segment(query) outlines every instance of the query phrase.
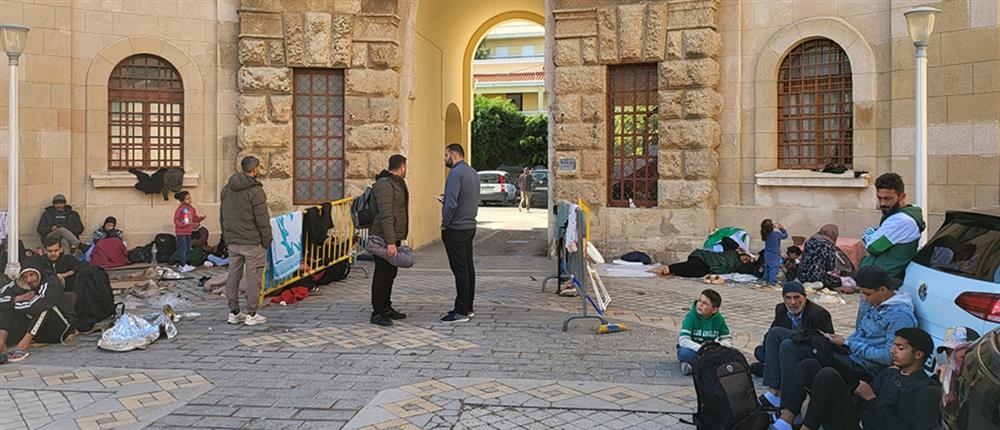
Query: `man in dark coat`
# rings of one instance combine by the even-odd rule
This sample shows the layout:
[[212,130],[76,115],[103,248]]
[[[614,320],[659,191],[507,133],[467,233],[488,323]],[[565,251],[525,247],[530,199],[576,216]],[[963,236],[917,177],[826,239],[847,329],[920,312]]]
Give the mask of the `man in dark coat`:
[[[408,212],[409,196],[405,179],[407,167],[405,156],[397,154],[389,158],[388,168],[379,174],[372,190],[373,207],[375,211],[375,218],[369,234],[383,238],[387,246],[387,257],[394,257],[408,234]],[[370,323],[383,326],[392,326],[392,320],[405,319],[406,315],[395,310],[391,304],[392,285],[399,269],[376,254],[374,257],[375,267],[372,283],[372,302],[373,310]]]
[[80,236],[85,229],[80,216],[68,203],[65,196],[57,193],[52,200],[52,205],[46,208],[37,225],[37,230],[43,243],[47,237],[56,237],[60,239],[68,252],[75,255],[80,245]]
[[63,281],[64,286],[67,291],[73,291],[73,287],[74,275],[81,269],[87,267],[87,264],[77,259],[65,254],[59,239],[55,237],[49,237],[44,240],[44,253],[36,258],[37,264],[35,265],[41,273],[43,279],[47,279],[52,276],[59,275]]
[[[260,167],[260,160],[252,156],[247,156],[241,160],[241,171],[233,174],[221,192],[220,219],[223,234],[229,250],[229,273],[225,291],[230,311],[227,322],[231,324],[256,325],[266,323],[267,319],[257,313],[262,276],[268,250],[272,241],[269,211],[263,185],[257,178]],[[245,291],[248,301],[246,314],[240,311],[239,300],[241,291]]]
[[763,396],[776,407],[780,395],[781,377],[778,357],[781,343],[786,339],[791,338],[795,332],[815,329],[828,334],[834,333],[831,315],[825,308],[807,299],[804,286],[799,281],[790,281],[783,284],[783,303],[777,304],[775,310],[775,316],[770,328],[765,336],[763,344],[755,348],[755,356],[759,362],[764,364],[762,370],[757,362],[751,369],[762,373],[764,378],[763,384],[772,389]]

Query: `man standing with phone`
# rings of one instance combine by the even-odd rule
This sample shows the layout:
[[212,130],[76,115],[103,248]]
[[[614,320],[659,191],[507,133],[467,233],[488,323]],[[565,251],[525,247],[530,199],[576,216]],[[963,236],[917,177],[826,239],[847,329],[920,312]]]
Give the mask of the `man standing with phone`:
[[457,292],[454,308],[440,319],[445,323],[467,322],[474,315],[473,308],[475,289],[475,273],[473,259],[473,242],[476,232],[476,220],[480,197],[478,173],[466,163],[464,149],[458,144],[449,144],[445,151],[445,166],[452,169],[446,180],[442,206],[442,238],[453,274],[455,278]]

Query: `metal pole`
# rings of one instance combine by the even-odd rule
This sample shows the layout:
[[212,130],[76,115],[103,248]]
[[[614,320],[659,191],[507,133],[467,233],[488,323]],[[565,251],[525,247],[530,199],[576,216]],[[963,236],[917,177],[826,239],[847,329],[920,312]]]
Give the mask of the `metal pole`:
[[20,272],[19,257],[19,245],[18,230],[19,226],[18,215],[18,164],[19,159],[18,150],[19,145],[18,100],[18,81],[17,76],[18,56],[9,55],[9,91],[8,122],[8,212],[7,246],[8,259],[5,272],[9,278],[15,279]]
[[[929,207],[927,197],[927,125],[926,86],[927,62],[926,45],[917,44],[915,58],[915,159],[916,205],[922,209],[923,220],[926,226]],[[926,243],[927,233],[927,228],[922,234],[920,245]]]

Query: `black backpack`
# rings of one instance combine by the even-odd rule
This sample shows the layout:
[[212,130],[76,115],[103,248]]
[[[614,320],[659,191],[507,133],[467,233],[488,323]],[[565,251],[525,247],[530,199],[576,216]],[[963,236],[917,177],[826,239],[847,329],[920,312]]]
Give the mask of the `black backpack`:
[[355,229],[362,229],[369,228],[375,220],[375,211],[371,204],[372,187],[368,186],[360,196],[356,197],[352,203],[350,210]]
[[176,239],[174,235],[165,233],[161,233],[156,235],[151,245],[155,244],[157,248],[157,261],[169,261],[170,258],[176,250]]
[[759,408],[756,393],[749,370],[749,365],[743,354],[734,348],[726,347],[714,342],[708,342],[701,347],[694,361],[692,374],[694,381],[698,404],[697,413],[693,416],[697,430],[765,430],[770,423],[769,415]]
[[150,250],[150,245],[145,245],[143,246],[136,247],[128,251],[127,255],[130,263],[149,263],[151,259]]
[[73,291],[77,296],[75,311],[78,317],[75,328],[81,332],[89,332],[95,324],[111,317],[115,314],[115,301],[108,274],[103,269],[95,268],[86,268],[78,271],[74,277]]

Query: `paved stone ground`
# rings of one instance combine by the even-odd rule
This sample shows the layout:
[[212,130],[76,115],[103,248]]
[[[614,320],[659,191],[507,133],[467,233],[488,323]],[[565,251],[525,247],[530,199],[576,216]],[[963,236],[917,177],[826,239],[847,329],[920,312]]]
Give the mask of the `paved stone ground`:
[[[499,208],[486,212],[487,221],[518,230],[480,230],[477,241],[476,317],[468,323],[449,325],[437,321],[454,300],[454,284],[441,245],[419,250],[416,268],[400,271],[393,296],[394,306],[409,315],[403,324],[385,329],[367,324],[370,310],[369,280],[356,271],[345,281],[328,285],[305,301],[291,306],[268,306],[260,312],[269,318],[268,325],[252,327],[226,325],[224,298],[207,296],[191,281],[183,281],[171,289],[184,299],[178,311],[202,314],[179,322],[177,338],[159,341],[143,351],[112,353],[96,350],[97,335],[80,336],[67,345],[36,348],[21,365],[0,367],[4,379],[19,371],[43,375],[89,372],[100,382],[101,373],[157,375],[167,371],[204,378],[203,393],[178,397],[155,382],[136,393],[92,384],[92,390],[75,390],[70,386],[13,386],[0,378],[0,411],[16,411],[19,417],[3,412],[2,428],[111,428],[118,423],[130,428],[410,428],[686,428],[674,412],[691,412],[695,403],[690,378],[680,375],[674,351],[677,327],[703,285],[698,280],[605,278],[612,297],[608,319],[629,324],[630,331],[608,335],[596,335],[594,321],[573,321],[568,332],[560,331],[563,317],[580,306],[579,298],[563,298],[540,290],[540,280],[554,273],[555,262],[544,257],[544,215]],[[724,297],[723,309],[739,347],[749,352],[762,338],[781,294],[744,285],[715,286]],[[851,332],[856,306],[851,298],[848,305],[829,305],[839,332]],[[89,403],[118,401],[89,427],[74,419]],[[147,395],[129,408],[123,405],[123,397]],[[87,394],[91,398],[73,402],[72,396]],[[604,390],[613,393],[603,399],[595,396]],[[432,395],[413,387],[432,387]],[[175,401],[167,401],[160,391],[168,392]]]

